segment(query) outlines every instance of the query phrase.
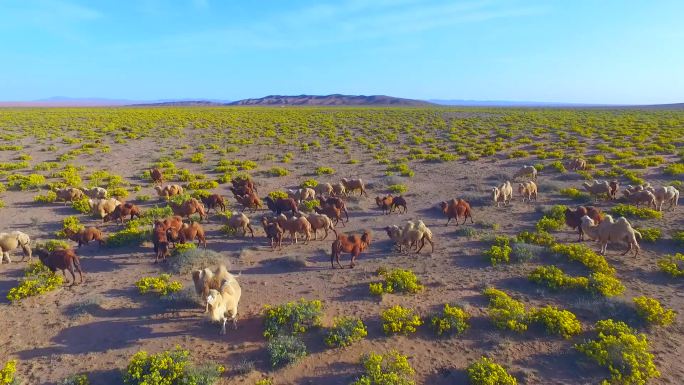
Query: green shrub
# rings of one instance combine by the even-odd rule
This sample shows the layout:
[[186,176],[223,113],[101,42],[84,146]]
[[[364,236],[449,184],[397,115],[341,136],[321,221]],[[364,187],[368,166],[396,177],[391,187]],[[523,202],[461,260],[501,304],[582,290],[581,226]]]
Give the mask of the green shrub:
[[300,184],[300,188],[315,188],[319,183],[317,180],[313,179],[307,179]]
[[47,203],[53,203],[57,198],[57,193],[53,191],[49,190],[44,194],[40,194],[33,197],[34,202]]
[[321,324],[322,306],[322,302],[318,300],[313,300],[309,301],[301,299],[297,302],[290,302],[282,305],[274,306],[266,305],[264,309],[265,315],[265,325],[264,336],[269,339],[281,334],[296,334],[303,333],[313,327],[319,327]]
[[4,201],[0,199],[0,208],[4,208],[5,207],[5,203]]
[[24,191],[27,190],[34,190],[45,184],[46,180],[44,176],[39,174],[30,174],[26,176],[17,174],[13,174],[8,176],[7,180],[8,182],[8,187],[11,189]]
[[658,228],[634,228],[641,234],[641,238],[644,242],[653,243],[654,243],[662,237],[662,231]]
[[61,240],[49,240],[44,243],[37,244],[35,248],[40,248],[40,247],[44,248],[50,252],[59,249],[69,249],[70,247],[69,243],[65,241]]
[[182,243],[176,244],[175,248],[174,248],[172,253],[172,257],[177,257],[182,254],[187,252],[188,250],[192,250],[197,248],[196,244],[191,242],[186,242],[188,243]]
[[467,371],[469,380],[472,385],[517,385],[517,380],[506,371],[504,367],[485,357],[482,357],[477,361],[468,366]]
[[151,228],[126,228],[110,235],[107,239],[106,246],[112,248],[123,247],[128,246],[139,245],[146,241],[151,235]]
[[193,163],[203,163],[206,161],[204,153],[199,152],[194,154],[190,157],[190,161]]
[[623,204],[618,204],[611,209],[611,213],[621,216],[628,217],[636,217],[644,219],[649,219],[653,218],[658,219],[662,218],[662,212],[657,211],[649,208],[639,208],[635,206],[631,205]]
[[303,341],[299,337],[292,335],[278,335],[268,341],[267,349],[272,367],[279,367],[293,364],[307,355],[306,347]]
[[216,383],[224,369],[221,365],[207,365],[200,367],[195,367],[190,363],[189,356],[189,352],[178,347],[174,350],[166,351],[151,355],[144,351],[140,351],[133,356],[122,376],[125,385],[149,385],[153,384],[160,385],[212,385]]
[[644,296],[643,296],[633,298],[638,315],[650,324],[666,326],[670,324],[675,320],[676,314],[673,310],[664,308],[658,300]]
[[220,184],[216,181],[210,180],[206,180],[202,181],[192,181],[187,184],[187,188],[191,190],[213,189],[218,187],[219,185]]
[[555,240],[553,236],[546,232],[530,232],[524,231],[519,234],[516,238],[516,242],[521,242],[543,246],[551,246],[555,244]]
[[566,196],[578,202],[589,202],[591,201],[591,197],[588,193],[584,192],[581,191],[575,188],[564,188],[559,191],[561,195],[562,195]]
[[490,318],[497,328],[502,329],[507,329],[519,332],[527,331],[528,325],[528,319],[524,304],[521,302],[513,299],[502,291],[492,288],[488,288],[483,292],[489,299],[488,313]]
[[669,165],[663,170],[666,175],[672,175],[672,176],[684,174],[684,163],[674,163]]
[[20,384],[19,380],[15,377],[17,360],[10,360],[4,364],[4,365],[0,370],[0,385],[18,385]]
[[536,323],[543,325],[548,333],[560,335],[567,339],[582,332],[582,328],[580,323],[572,312],[565,310],[560,310],[549,305],[545,307],[537,309],[533,309],[530,313],[530,321]]
[[515,150],[508,155],[508,158],[522,158],[530,156],[528,151],[520,150]]
[[402,184],[395,184],[388,186],[388,190],[393,193],[398,194],[402,194],[408,191],[408,187],[406,185]]
[[335,318],[333,322],[333,326],[329,329],[325,338],[325,343],[331,347],[346,347],[357,341],[361,340],[367,336],[367,329],[362,320],[350,317],[342,317],[340,318]]
[[321,175],[330,175],[335,174],[336,170],[330,167],[319,166],[315,171],[316,174],[320,176]]
[[415,314],[414,310],[409,308],[405,308],[399,305],[396,305],[383,311],[381,317],[383,326],[383,330],[387,335],[394,334],[401,334],[408,335],[416,332],[416,328],[423,323],[419,315]]
[[603,256],[598,254],[588,247],[580,244],[556,244],[550,248],[554,252],[565,256],[570,260],[580,262],[590,270],[594,272],[598,272],[609,275],[615,275],[615,269],[611,267]]
[[680,277],[684,277],[684,254],[677,253],[674,255],[667,255],[659,259],[657,263],[661,271],[662,271],[671,276],[676,278]]
[[672,238],[673,240],[681,245],[684,245],[684,231],[676,231],[672,236]]
[[484,252],[484,255],[489,258],[490,262],[494,266],[500,263],[508,263],[510,260],[510,256],[512,249],[510,246],[510,240],[508,237],[496,236],[494,243],[490,248],[490,249]]
[[124,199],[128,197],[129,193],[125,188],[121,187],[115,187],[117,188],[110,189],[108,192],[110,197],[116,197],[120,199]]
[[90,206],[89,199],[86,197],[80,200],[73,201],[71,205],[73,209],[83,214],[87,214],[91,212],[91,208]]
[[77,232],[84,228],[77,216],[68,216],[63,219],[62,224],[62,229],[54,234],[59,237],[65,238],[67,229],[73,232]]
[[90,382],[86,374],[81,374],[77,375],[73,375],[68,377],[61,382],[60,385],[90,385]]
[[594,272],[589,277],[589,289],[596,294],[599,294],[608,297],[620,295],[624,292],[625,288],[619,280],[613,276],[599,272]]
[[140,294],[145,294],[149,292],[153,292],[163,296],[176,292],[182,289],[182,283],[178,281],[172,280],[169,274],[162,274],[157,277],[144,277],[137,281],[136,284]]
[[357,380],[352,383],[352,385],[416,385],[412,378],[415,374],[414,369],[410,366],[407,356],[401,354],[396,351],[391,351],[383,355],[377,354],[372,352],[362,358],[361,362],[365,370],[364,374]]
[[391,270],[393,271],[383,273],[384,282],[375,284],[371,283],[370,288],[371,293],[375,295],[380,295],[384,293],[407,293],[414,294],[424,289],[413,272],[409,270],[397,269]]
[[572,277],[567,275],[560,269],[552,265],[550,266],[542,266],[538,267],[529,274],[528,278],[535,283],[542,284],[554,290],[565,289],[588,289],[589,285],[589,280],[585,277]]
[[273,191],[268,194],[269,198],[270,196],[273,200],[282,199],[286,199],[288,198],[288,194],[286,192],[282,191]]
[[656,378],[661,376],[653,362],[653,355],[648,352],[649,347],[645,334],[635,334],[633,330],[624,323],[610,319],[596,322],[596,328],[598,335],[597,339],[574,345],[576,349],[585,354],[600,365],[608,368],[612,378],[601,383],[607,384],[645,385],[650,378]]
[[462,334],[469,326],[468,322],[470,318],[470,316],[464,309],[459,306],[450,306],[449,304],[445,304],[442,312],[432,317],[431,324],[433,329],[438,336],[445,334]]
[[24,277],[19,283],[17,287],[11,288],[6,297],[10,301],[15,302],[31,296],[35,296],[57,289],[63,285],[63,277],[52,272],[42,263],[38,262],[29,265],[24,272]]
[[285,176],[289,174],[289,171],[286,169],[282,167],[271,167],[273,168],[269,169],[267,173],[272,176],[278,177],[283,176]]
[[274,385],[273,380],[272,380],[269,378],[266,378],[259,380],[255,382],[255,385]]
[[565,167],[561,161],[557,160],[553,162],[552,162],[547,166],[550,168],[552,168],[561,173],[566,173],[567,171]]
[[537,230],[540,232],[545,232],[556,231],[560,229],[564,226],[565,220],[565,213],[566,206],[562,205],[555,205],[540,219],[536,225]]

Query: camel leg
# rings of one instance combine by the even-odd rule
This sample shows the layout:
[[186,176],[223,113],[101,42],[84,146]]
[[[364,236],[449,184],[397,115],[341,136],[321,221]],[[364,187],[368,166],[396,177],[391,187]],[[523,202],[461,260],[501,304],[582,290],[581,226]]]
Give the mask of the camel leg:
[[226,324],[228,319],[224,316],[222,319],[222,325],[221,329],[219,333],[219,335],[225,335],[226,333]]
[[448,226],[449,223],[451,219],[451,217],[449,217],[447,223],[446,222],[445,227]]

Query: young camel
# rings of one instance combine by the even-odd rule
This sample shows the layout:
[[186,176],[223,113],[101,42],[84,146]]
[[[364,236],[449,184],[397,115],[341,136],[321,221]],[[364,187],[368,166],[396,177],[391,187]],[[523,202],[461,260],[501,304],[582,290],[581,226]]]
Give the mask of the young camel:
[[351,253],[351,259],[350,268],[354,268],[356,258],[371,245],[371,234],[367,231],[360,236],[356,234],[340,234],[332,244],[331,251],[331,267],[335,269],[334,261],[336,261],[338,266],[342,268],[340,261],[340,256],[342,252]]

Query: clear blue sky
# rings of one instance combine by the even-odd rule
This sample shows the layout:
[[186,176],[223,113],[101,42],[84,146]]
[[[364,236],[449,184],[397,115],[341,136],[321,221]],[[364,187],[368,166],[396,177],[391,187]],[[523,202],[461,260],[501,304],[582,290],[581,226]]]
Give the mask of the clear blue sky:
[[333,0],[319,1],[285,0],[242,1],[228,0],[129,0],[107,1],[64,0],[0,0],[0,100],[34,100],[54,96],[119,98],[137,100],[185,98],[236,99],[277,94],[383,94],[413,98],[546,101],[597,103],[655,103],[684,102],[684,1],[576,0],[521,1],[511,0],[367,0]]

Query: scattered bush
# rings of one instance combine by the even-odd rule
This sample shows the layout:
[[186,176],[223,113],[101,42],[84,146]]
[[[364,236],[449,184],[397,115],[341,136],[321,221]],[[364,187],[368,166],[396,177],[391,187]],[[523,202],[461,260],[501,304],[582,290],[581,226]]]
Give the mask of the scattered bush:
[[510,260],[510,256],[512,249],[510,246],[510,238],[502,236],[497,236],[494,241],[494,245],[491,246],[490,249],[484,252],[484,255],[489,258],[490,262],[494,266],[500,263],[508,263]]
[[635,217],[645,219],[649,219],[653,218],[658,219],[662,218],[662,212],[657,211],[649,208],[640,208],[632,205],[622,204],[618,204],[611,209],[611,213],[621,216],[628,217]]
[[110,197],[115,197],[121,200],[127,198],[129,195],[129,191],[122,187],[116,187],[114,188],[109,190],[108,192]]
[[71,205],[73,209],[83,214],[87,214],[91,212],[91,208],[89,203],[89,199],[87,197],[80,200],[73,201]]
[[574,345],[576,349],[585,354],[600,365],[608,368],[612,378],[601,382],[607,384],[645,385],[650,378],[656,378],[661,376],[653,362],[653,355],[648,352],[649,347],[645,334],[635,334],[633,329],[622,322],[609,319],[596,322],[596,328],[598,335],[597,339]]
[[672,238],[673,240],[681,245],[684,245],[684,231],[676,231],[672,236]]
[[26,190],[33,190],[37,189],[46,183],[46,180],[44,176],[39,174],[30,174],[26,176],[18,174],[13,174],[8,176],[7,180],[9,189],[25,191]]
[[554,169],[560,173],[566,173],[567,171],[565,167],[561,161],[557,160],[552,162],[548,165],[549,168],[553,168]]
[[172,280],[169,274],[162,274],[157,277],[144,277],[137,281],[136,284],[140,294],[145,294],[149,292],[154,292],[162,296],[181,290],[183,286],[179,281]]
[[504,367],[485,357],[481,357],[481,359],[468,366],[467,371],[469,380],[472,385],[517,385],[517,380],[506,371]]
[[69,216],[64,218],[62,222],[62,229],[56,232],[55,235],[62,238],[66,238],[66,230],[70,230],[73,232],[77,232],[84,228],[77,216]]
[[282,199],[286,199],[288,198],[288,194],[286,192],[282,191],[273,191],[268,194],[269,198],[270,196],[273,200]]
[[19,283],[17,287],[11,288],[6,297],[10,301],[15,302],[31,296],[35,296],[57,289],[63,285],[63,277],[52,272],[42,263],[38,262],[29,265],[25,270],[24,277]]
[[[168,270],[175,274],[188,275],[194,270],[204,268],[207,266],[217,266],[223,264],[230,270],[230,261],[226,259],[223,255],[215,251],[206,249],[190,248],[174,254],[174,256],[168,260]],[[175,246],[180,246],[180,243]]]
[[313,300],[309,301],[301,299],[297,302],[290,302],[282,305],[274,306],[266,305],[264,310],[265,314],[265,325],[264,336],[269,339],[281,334],[298,334],[303,333],[313,327],[319,327],[321,324],[322,306],[322,302],[318,300]]
[[440,336],[444,334],[462,334],[469,326],[468,321],[470,316],[464,309],[459,306],[450,306],[449,304],[445,304],[442,312],[432,317],[431,322],[432,327],[437,335]]
[[319,166],[315,171],[316,174],[320,176],[321,175],[330,175],[335,174],[336,170],[330,167]]
[[206,161],[204,153],[199,152],[194,154],[190,157],[190,161],[193,163],[203,163]]
[[676,278],[684,276],[684,254],[677,253],[674,255],[667,255],[660,259],[659,259],[657,263],[661,271],[662,271],[671,276]]
[[545,232],[556,231],[560,229],[564,226],[565,220],[565,215],[564,213],[567,207],[564,205],[555,205],[540,219],[536,225],[537,230],[540,232]]
[[505,292],[492,288],[488,288],[483,292],[489,299],[488,313],[494,324],[500,329],[507,329],[519,332],[527,331],[528,325],[528,319],[524,304],[511,298]]
[[333,326],[329,329],[325,338],[325,343],[331,347],[346,347],[357,341],[361,340],[367,336],[367,329],[362,320],[350,317],[342,317],[340,318],[335,318],[333,322]]
[[638,315],[646,321],[647,323],[652,324],[666,326],[670,324],[675,320],[676,314],[673,310],[664,308],[658,300],[644,296],[643,296],[633,298]]
[[572,312],[565,310],[560,310],[552,306],[547,306],[542,308],[532,310],[529,315],[531,322],[538,323],[544,326],[548,333],[557,334],[567,339],[582,332],[582,328],[580,323]]
[[684,163],[674,163],[669,165],[663,170],[666,175],[670,175],[674,176],[684,174]]
[[106,246],[111,248],[115,248],[128,246],[139,245],[149,239],[151,235],[151,229],[148,227],[143,228],[139,227],[137,228],[126,228],[110,235],[107,239]]
[[273,168],[269,169],[267,173],[272,176],[278,177],[283,176],[285,176],[289,174],[289,171],[286,169],[282,167],[271,167]]
[[555,240],[552,235],[546,232],[531,232],[523,231],[516,237],[516,241],[521,242],[543,246],[551,246],[555,244]]
[[409,308],[405,308],[399,305],[396,305],[384,311],[383,311],[381,316],[383,325],[383,330],[387,335],[394,334],[401,334],[408,335],[416,332],[416,328],[423,323],[419,315],[415,314],[414,310]]
[[315,188],[319,183],[317,180],[313,179],[307,179],[300,184],[300,188]]
[[581,191],[575,188],[564,188],[559,191],[561,195],[567,196],[575,201],[583,203],[589,202],[591,201],[591,197],[588,193],[584,192]]
[[662,231],[658,228],[634,228],[642,235],[641,239],[645,242],[654,243],[661,238],[662,234]]
[[194,367],[189,360],[189,352],[178,347],[174,350],[161,352],[156,354],[150,355],[145,351],[140,351],[134,355],[129,363],[125,372],[123,372],[123,381],[125,385],[146,385],[150,384],[169,385],[212,385],[216,383],[225,369],[221,366],[217,365],[208,365],[200,367]]
[[554,290],[565,289],[588,289],[589,285],[589,280],[585,277],[572,277],[567,275],[560,269],[552,265],[550,266],[541,266],[532,271],[529,275],[528,278],[535,283],[542,284]]
[[298,337],[293,335],[278,335],[268,341],[267,349],[272,367],[279,367],[293,364],[307,355],[306,346],[302,340]]
[[384,282],[378,283],[371,283],[370,288],[371,294],[377,295],[381,295],[384,293],[408,293],[413,294],[423,290],[424,286],[422,286],[413,272],[409,270],[397,269],[391,270],[393,271],[383,273]]
[[15,377],[17,360],[11,360],[6,362],[0,371],[0,385],[18,385],[20,384],[19,380]]
[[42,247],[46,249],[51,252],[57,249],[69,249],[70,247],[69,243],[63,240],[49,240],[44,243],[37,244],[36,247]]
[[396,351],[390,351],[389,353],[382,355],[374,353],[370,353],[362,358],[361,362],[364,367],[365,372],[359,379],[352,383],[352,385],[416,385],[412,378],[415,373],[414,369],[410,366],[407,356],[401,354]]
[[33,197],[34,202],[45,203],[53,203],[57,198],[57,193],[53,191],[49,190],[44,194],[40,194]]
[[73,375],[68,377],[61,382],[60,385],[90,385],[90,382],[86,374],[80,374],[76,375]]
[[553,252],[566,256],[570,260],[580,262],[590,270],[594,272],[598,272],[609,275],[615,275],[615,269],[611,267],[603,256],[598,254],[588,247],[580,244],[557,244],[551,247]]
[[402,184],[395,184],[388,186],[388,190],[393,193],[398,194],[402,194],[408,191],[408,187],[406,185]]
[[188,189],[193,190],[212,189],[216,188],[220,185],[217,181],[209,180],[204,180],[202,181],[192,181],[190,182],[186,185]]
[[616,296],[621,294],[624,292],[625,288],[619,280],[613,276],[599,272],[593,272],[589,277],[589,289],[596,294],[602,295],[606,297]]

